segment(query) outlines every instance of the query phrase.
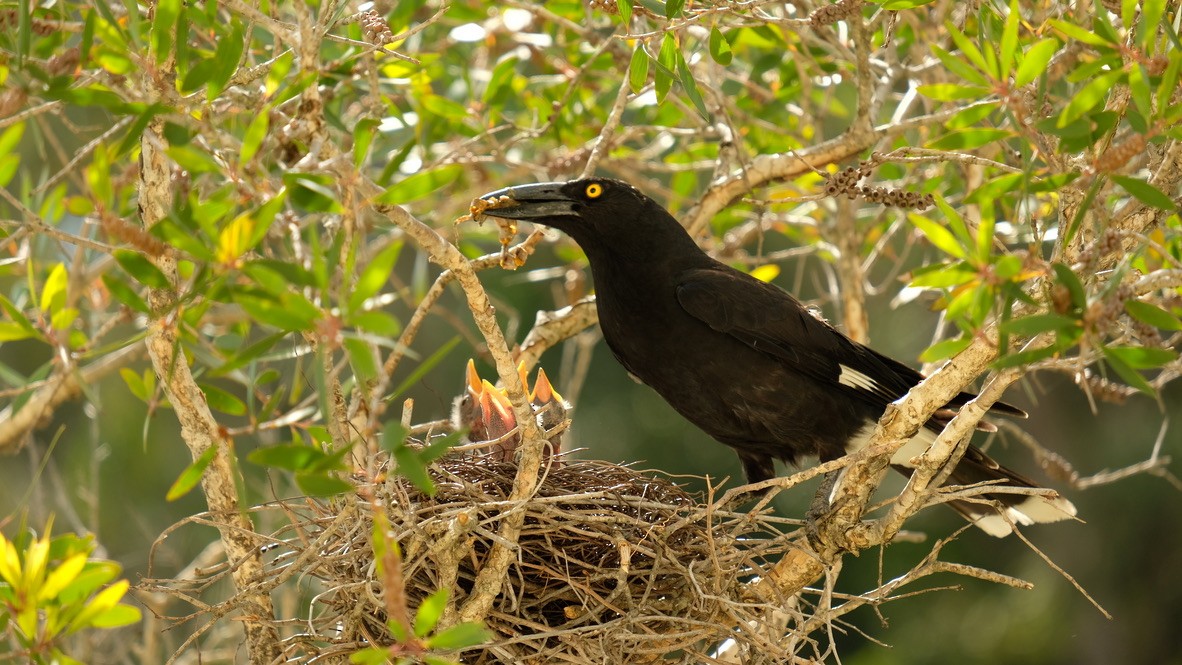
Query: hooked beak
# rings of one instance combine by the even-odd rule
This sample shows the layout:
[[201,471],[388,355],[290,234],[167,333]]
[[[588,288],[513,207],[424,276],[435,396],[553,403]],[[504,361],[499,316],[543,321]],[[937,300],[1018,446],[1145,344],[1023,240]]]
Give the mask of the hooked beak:
[[577,208],[580,202],[561,191],[567,183],[557,182],[542,183],[507,187],[481,196],[483,200],[492,202],[501,197],[508,197],[511,201],[496,207],[490,207],[482,211],[482,215],[517,220],[537,220],[549,218],[578,216]]

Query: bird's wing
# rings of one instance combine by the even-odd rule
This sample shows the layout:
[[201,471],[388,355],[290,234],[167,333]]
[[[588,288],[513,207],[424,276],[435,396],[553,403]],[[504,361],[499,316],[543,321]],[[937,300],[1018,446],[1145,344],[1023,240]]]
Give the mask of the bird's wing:
[[[677,299],[684,310],[717,331],[730,335],[750,346],[788,364],[793,370],[818,382],[844,391],[881,408],[900,398],[924,378],[919,372],[850,339],[808,311],[803,305],[787,292],[737,271],[712,268],[687,270],[677,283]],[[1021,410],[999,403],[995,410],[1013,415],[1024,415]],[[974,396],[968,393],[962,393],[950,402],[950,406],[959,406]]]

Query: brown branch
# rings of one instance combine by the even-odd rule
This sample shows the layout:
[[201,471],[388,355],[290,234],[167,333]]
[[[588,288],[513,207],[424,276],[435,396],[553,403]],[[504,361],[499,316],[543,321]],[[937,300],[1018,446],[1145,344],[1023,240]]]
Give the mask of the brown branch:
[[123,367],[129,360],[142,353],[143,349],[137,345],[131,345],[102,356],[94,362],[75,371],[55,375],[46,381],[23,405],[19,411],[14,411],[14,405],[10,404],[0,411],[0,454],[14,454],[20,451],[25,441],[24,436],[52,414],[56,407],[80,394],[82,387],[93,385],[107,375]]
[[[181,426],[181,438],[189,448],[193,459],[200,459],[210,447],[217,447],[217,452],[202,477],[201,486],[211,512],[218,520],[218,530],[230,559],[242,563],[233,570],[232,578],[241,598],[242,619],[250,661],[256,665],[264,665],[278,659],[281,653],[278,632],[274,624],[274,610],[269,594],[250,591],[252,585],[262,578],[263,567],[257,534],[238,502],[236,477],[231,457],[234,453],[231,442],[225,438],[190,370],[187,359],[181,350],[178,296],[175,287],[149,290],[149,301],[155,314],[149,325],[147,346],[153,365]],[[143,133],[139,198],[143,226],[150,227],[168,215],[172,202],[171,170],[165,153],[164,122],[158,119],[151,122]],[[176,259],[166,255],[153,260],[174,286],[179,283]]]
[[496,321],[495,313],[470,261],[433,229],[413,217],[399,206],[380,204],[374,207],[400,227],[428,252],[432,261],[452,272],[464,291],[469,307],[494,359],[501,382],[505,386],[523,437],[517,471],[509,501],[518,504],[508,510],[497,533],[499,537],[484,562],[468,598],[459,610],[456,618],[462,622],[482,620],[488,614],[496,597],[500,592],[510,565],[515,558],[515,549],[509,545],[517,542],[526,514],[519,505],[534,494],[539,478],[543,448],[547,443],[535,420],[504,336]]

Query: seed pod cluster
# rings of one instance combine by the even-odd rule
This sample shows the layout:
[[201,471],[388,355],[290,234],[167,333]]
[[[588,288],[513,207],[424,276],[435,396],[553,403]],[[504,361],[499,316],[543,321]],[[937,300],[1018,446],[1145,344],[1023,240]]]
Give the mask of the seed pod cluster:
[[587,0],[588,7],[592,10],[598,10],[608,14],[615,15],[619,13],[619,9],[616,0]]
[[869,202],[906,209],[924,210],[934,205],[934,197],[929,194],[920,194],[900,189],[895,189],[873,186],[862,186],[858,184],[863,178],[868,176],[873,171],[869,162],[863,161],[856,167],[850,167],[828,175],[825,187],[825,195],[834,196],[844,195],[852,200],[861,198]]
[[863,0],[839,0],[838,2],[821,7],[814,11],[809,18],[811,27],[817,29],[857,15],[861,10],[864,3]]
[[394,41],[394,36],[387,23],[384,17],[374,10],[364,11],[359,20],[363,30],[366,40],[371,43],[380,46],[390,43]]

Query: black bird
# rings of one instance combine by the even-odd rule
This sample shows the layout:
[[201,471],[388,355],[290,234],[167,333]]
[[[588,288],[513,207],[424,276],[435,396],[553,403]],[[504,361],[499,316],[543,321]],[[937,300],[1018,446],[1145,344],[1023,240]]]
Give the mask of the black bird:
[[[811,313],[791,294],[710,258],[666,209],[625,182],[600,178],[509,187],[484,195],[473,210],[481,215],[536,223],[559,229],[572,237],[588,257],[596,291],[599,320],[606,342],[617,360],[635,377],[658,392],[679,413],[715,439],[735,449],[750,483],[774,477],[774,458],[794,465],[803,456],[814,455],[827,462],[864,447],[886,407],[923,379],[919,372],[850,339]],[[1075,516],[1075,507],[1065,499],[997,493],[985,496],[1002,504],[1004,516],[990,505],[960,501],[950,504],[987,533],[998,537],[1010,534],[1011,525],[1055,521]],[[972,446],[950,476],[959,485],[995,480],[1007,486],[1038,487],[1035,483],[999,465]],[[909,476],[909,459],[925,451],[955,412],[975,395],[960,393],[891,458],[892,467]],[[999,402],[992,411],[1022,417],[1023,411]]]

